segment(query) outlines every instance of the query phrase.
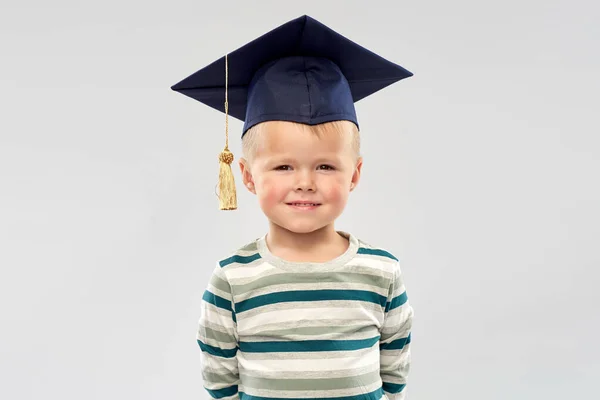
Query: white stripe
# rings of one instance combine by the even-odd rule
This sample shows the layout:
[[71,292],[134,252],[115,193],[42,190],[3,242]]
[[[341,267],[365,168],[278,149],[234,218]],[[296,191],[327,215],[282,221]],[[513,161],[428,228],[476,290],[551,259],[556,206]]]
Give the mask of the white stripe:
[[204,352],[200,352],[200,360],[202,367],[203,371],[213,371],[222,373],[224,369],[231,373],[237,374],[239,373],[238,366],[238,362],[236,357],[230,358],[226,358],[215,356],[211,354]]
[[403,305],[394,309],[389,311],[386,316],[384,329],[387,331],[391,327],[397,327],[404,326],[407,320],[412,319],[413,311],[412,306],[408,302]]
[[411,354],[410,353],[409,348],[406,347],[402,350],[391,350],[387,351],[385,350],[380,353],[380,360],[382,365],[392,366],[390,365],[399,366],[408,366],[410,362],[411,358]]
[[239,391],[251,395],[265,397],[294,398],[314,398],[337,397],[342,397],[359,395],[363,395],[370,392],[375,391],[381,388],[381,381],[370,384],[347,389],[331,390],[310,390],[306,391],[300,390],[295,391],[277,390],[277,391],[262,389],[257,389],[246,387],[242,384],[239,385]]
[[[247,374],[260,377],[270,377],[272,373],[278,373],[306,371],[319,373],[339,370],[356,369],[363,369],[361,373],[365,373],[379,369],[379,351],[378,345],[371,348],[368,353],[362,353],[358,357],[352,352],[335,352],[336,354],[345,353],[344,356],[333,358],[327,358],[325,363],[322,358],[326,357],[328,352],[319,352],[322,357],[317,359],[287,358],[278,357],[275,359],[248,359],[243,351],[238,353],[239,366],[240,370],[247,371]],[[326,377],[335,377],[327,373]],[[303,378],[308,378],[308,375],[302,375]],[[285,379],[283,375],[279,378]]]
[[217,307],[209,303],[202,301],[201,314],[199,320],[201,324],[204,319],[215,325],[223,327],[228,329],[233,329],[234,325],[231,312]]
[[248,264],[241,264],[235,263],[225,266],[225,272],[230,283],[235,283],[237,280],[249,278],[255,278],[261,275],[269,275],[280,272],[280,270],[260,259]]

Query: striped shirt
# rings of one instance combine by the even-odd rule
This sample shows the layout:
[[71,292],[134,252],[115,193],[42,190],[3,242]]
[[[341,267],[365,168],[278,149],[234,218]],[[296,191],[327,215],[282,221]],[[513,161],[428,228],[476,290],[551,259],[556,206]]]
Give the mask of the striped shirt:
[[202,299],[197,339],[200,348],[203,383],[211,398],[227,400],[310,399],[363,400],[404,400],[410,364],[410,347],[413,310],[408,301],[398,259],[383,249],[370,246],[349,233],[337,232],[350,240],[345,253],[327,263],[300,263],[286,261],[272,254],[266,244],[265,235],[242,247],[216,265]]

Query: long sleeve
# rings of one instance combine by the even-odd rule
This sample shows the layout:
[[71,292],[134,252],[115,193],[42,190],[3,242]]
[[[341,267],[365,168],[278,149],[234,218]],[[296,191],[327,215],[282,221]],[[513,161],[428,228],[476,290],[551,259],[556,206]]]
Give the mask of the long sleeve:
[[239,380],[238,362],[237,357],[238,344],[237,327],[230,285],[221,267],[218,263],[213,272],[208,285],[203,295],[201,303],[201,316],[198,323],[197,342],[201,350],[201,368],[204,387],[213,399],[228,400],[239,400],[238,388]]
[[385,312],[384,322],[380,330],[380,373],[383,384],[383,389],[389,400],[406,400],[406,387],[410,366],[410,348],[413,311],[407,297],[400,266],[396,262],[393,281],[390,286]]

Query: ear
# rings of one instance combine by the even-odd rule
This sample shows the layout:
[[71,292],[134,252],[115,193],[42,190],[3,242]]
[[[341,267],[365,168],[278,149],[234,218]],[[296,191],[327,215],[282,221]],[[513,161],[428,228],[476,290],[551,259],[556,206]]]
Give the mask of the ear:
[[354,190],[358,184],[360,180],[361,173],[363,162],[363,158],[359,157],[357,161],[355,169],[351,179],[351,182],[350,191]]
[[248,161],[246,159],[242,158],[241,158],[239,162],[240,170],[241,170],[242,180],[244,185],[251,193],[256,194],[254,181],[252,175],[249,165]]

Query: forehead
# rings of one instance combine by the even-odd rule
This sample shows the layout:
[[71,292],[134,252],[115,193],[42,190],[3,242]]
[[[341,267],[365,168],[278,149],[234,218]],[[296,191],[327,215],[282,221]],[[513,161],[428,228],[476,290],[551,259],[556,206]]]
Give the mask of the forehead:
[[339,132],[336,128],[331,125],[324,125],[317,128],[302,124],[292,123],[284,121],[270,121],[265,123],[261,127],[256,149],[256,155],[265,154],[273,155],[275,154],[304,153],[307,155],[326,152],[331,153],[336,153],[343,152],[350,149],[351,141],[351,131],[346,132],[344,131]]

